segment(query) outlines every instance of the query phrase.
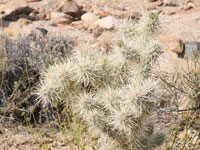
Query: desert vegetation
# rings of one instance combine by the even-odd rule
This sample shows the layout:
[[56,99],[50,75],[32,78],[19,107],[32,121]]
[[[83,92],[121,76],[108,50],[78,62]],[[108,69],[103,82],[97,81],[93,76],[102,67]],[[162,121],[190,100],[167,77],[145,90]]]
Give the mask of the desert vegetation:
[[[59,9],[51,13],[52,25],[62,29],[60,34],[40,27],[36,28],[31,32],[10,36],[0,33],[0,150],[10,147],[17,149],[60,150],[64,149],[79,150],[198,150],[200,146],[200,120],[199,116],[200,110],[199,92],[200,66],[199,56],[190,57],[190,45],[174,38],[165,40],[171,42],[167,48],[163,46],[162,39],[158,38],[164,28],[162,22],[166,21],[160,10],[148,10],[134,16],[122,13],[117,21],[118,14],[113,12],[116,18],[100,11],[101,18],[90,13],[85,13],[75,1],[58,1]],[[69,25],[77,27],[80,19],[90,23],[93,18],[96,22],[86,29],[94,33],[97,38],[108,31],[113,33],[108,40],[109,45],[102,43],[95,44],[88,39],[75,38],[61,33],[66,31],[64,27]],[[40,11],[27,6],[18,8],[14,17],[12,12],[1,20],[8,21],[4,18],[12,17],[20,23],[32,25],[19,13],[28,11],[28,21],[36,22],[43,17],[45,23],[49,21],[48,12]],[[170,6],[171,2],[159,1],[164,3],[150,2],[159,6]],[[95,2],[95,6],[102,5],[107,2]],[[198,47],[198,42],[191,44],[194,48]],[[181,4],[174,2],[172,7]],[[177,62],[183,63],[177,67]],[[114,5],[120,3],[115,0]],[[4,136],[7,132],[10,137]],[[51,1],[51,6],[56,2]],[[83,19],[84,12],[87,16]],[[45,17],[41,14],[45,12]],[[23,134],[18,134],[24,130]]]
[[94,128],[93,130],[97,132],[102,140],[102,142],[99,149],[150,149],[162,143],[164,139],[164,134],[162,138],[162,133],[154,133],[153,123],[148,121],[148,118],[160,94],[158,88],[157,82],[151,74],[151,68],[159,54],[159,46],[154,37],[155,32],[159,25],[158,18],[156,13],[150,13],[144,15],[139,22],[124,21],[119,27],[118,37],[116,45],[113,50],[104,55],[100,50],[98,50],[84,44],[77,47],[72,56],[72,57],[62,62],[49,67],[43,75],[39,86],[37,90],[37,95],[39,95],[39,100],[44,106],[49,105],[54,106],[63,104],[69,112],[69,114],[75,114],[86,123],[88,127]]

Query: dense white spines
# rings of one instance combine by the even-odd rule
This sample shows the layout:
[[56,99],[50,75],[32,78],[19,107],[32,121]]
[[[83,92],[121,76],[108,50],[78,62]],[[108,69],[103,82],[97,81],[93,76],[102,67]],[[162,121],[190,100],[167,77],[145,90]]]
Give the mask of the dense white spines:
[[73,55],[70,59],[58,64],[49,67],[43,77],[37,92],[44,104],[49,103],[54,103],[66,101],[66,105],[82,119],[100,135],[100,149],[109,150],[123,149],[130,150],[137,150],[145,148],[151,149],[153,146],[149,143],[153,143],[152,139],[153,135],[153,127],[150,129],[147,121],[159,95],[157,82],[152,78],[151,71],[152,66],[156,60],[160,49],[154,35],[158,27],[158,21],[157,14],[149,13],[142,17],[139,21],[132,22],[128,21],[124,22],[120,25],[117,40],[118,40],[117,45],[112,48],[114,49],[106,54],[98,50],[93,48],[87,44],[84,44],[76,48]]

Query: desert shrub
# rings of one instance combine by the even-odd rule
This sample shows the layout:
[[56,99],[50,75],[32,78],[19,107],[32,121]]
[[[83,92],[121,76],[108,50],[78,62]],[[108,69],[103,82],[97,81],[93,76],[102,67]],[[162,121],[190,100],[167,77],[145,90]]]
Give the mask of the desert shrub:
[[168,123],[171,127],[170,128],[170,135],[163,146],[167,149],[177,150],[175,149],[199,149],[199,144],[200,140],[199,133],[199,129],[200,107],[200,76],[199,72],[200,68],[200,61],[198,57],[197,59],[193,60],[185,60],[185,64],[186,62],[188,66],[183,69],[177,69],[176,71],[170,72],[161,71],[158,76],[161,80],[160,85],[161,83],[161,87],[165,92],[165,98],[163,101],[162,107],[159,115],[163,117],[164,121],[166,117],[171,119],[166,119]]
[[0,94],[1,96],[0,101],[0,105],[1,109],[0,114],[8,117],[12,114],[14,117],[14,119],[23,119],[20,114],[25,111],[27,115],[31,115],[30,110],[37,114],[37,120],[42,107],[35,104],[38,103],[34,100],[38,97],[35,95],[31,94],[38,81],[39,81],[40,73],[44,69],[50,64],[59,60],[66,56],[66,53],[72,48],[73,44],[72,40],[68,36],[64,37],[57,35],[46,36],[46,37],[36,33],[31,35],[26,36],[20,35],[17,39],[13,39],[5,35],[1,35],[0,40],[1,44],[0,45],[0,58],[1,62],[0,67]]
[[89,127],[94,128],[95,133],[100,136],[99,141],[98,149],[106,149],[110,150],[123,149],[131,150],[135,149],[152,149],[152,148],[160,145],[164,139],[164,133],[155,133],[153,123],[148,120],[156,103],[161,94],[156,80],[151,73],[151,69],[160,52],[160,48],[155,36],[159,23],[158,14],[152,12],[145,15],[137,22],[124,21],[119,27],[117,37],[118,41],[113,50],[106,54],[86,44],[77,47],[70,59],[65,60],[49,67],[42,76],[42,79],[35,94],[39,95],[39,101],[43,103],[44,107],[50,105],[54,106],[62,104],[68,108],[69,112],[77,114],[79,118],[83,120]]

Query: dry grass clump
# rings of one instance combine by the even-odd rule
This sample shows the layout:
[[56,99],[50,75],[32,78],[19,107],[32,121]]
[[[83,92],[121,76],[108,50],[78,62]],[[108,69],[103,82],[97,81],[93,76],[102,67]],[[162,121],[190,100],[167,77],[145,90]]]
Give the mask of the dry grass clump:
[[88,45],[82,45],[75,50],[71,58],[60,63],[50,66],[43,75],[41,82],[37,90],[37,94],[41,97],[40,101],[44,104],[51,104],[56,105],[64,103],[71,112],[76,114],[90,127],[94,128],[100,138],[98,148],[112,150],[117,149],[136,150],[151,149],[163,143],[164,135],[154,133],[154,128],[152,123],[148,121],[153,108],[159,97],[160,93],[156,79],[154,79],[151,73],[151,69],[159,53],[159,46],[154,35],[158,27],[158,18],[156,13],[150,13],[142,17],[140,21],[132,23],[126,22],[119,27],[118,40],[118,45],[115,46],[113,51],[105,54],[95,49]]
[[[172,73],[165,73],[161,72],[160,76],[159,76],[162,82],[162,88],[166,90],[165,94],[166,100],[163,104],[165,106],[163,109],[165,114],[163,117],[170,118],[168,122],[170,123],[171,127],[170,129],[171,133],[165,144],[162,145],[166,147],[166,149],[170,149],[174,150],[179,149],[192,149],[196,150],[199,149],[200,136],[199,135],[200,102],[200,63],[199,58],[195,60],[188,60],[187,65],[187,69],[186,67],[182,70],[178,69]],[[167,115],[165,112],[170,112]]]
[[34,112],[38,119],[38,117],[42,106],[36,105],[36,96],[31,94],[34,88],[38,83],[40,75],[39,74],[45,67],[61,58],[66,56],[67,52],[72,48],[73,42],[69,37],[54,36],[43,36],[35,32],[36,33],[31,35],[25,36],[21,35],[15,40],[4,35],[0,37],[0,93],[0,109],[0,115],[4,116],[8,116],[13,115],[15,119],[24,119],[20,115],[23,111],[30,115],[31,114],[30,109]]

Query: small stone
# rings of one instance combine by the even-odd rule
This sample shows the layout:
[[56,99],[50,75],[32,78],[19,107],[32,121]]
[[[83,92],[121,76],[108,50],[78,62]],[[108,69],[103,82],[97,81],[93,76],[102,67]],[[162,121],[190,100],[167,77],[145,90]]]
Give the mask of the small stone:
[[74,17],[78,17],[80,15],[82,7],[81,7],[77,4],[78,3],[72,0],[67,0],[59,2],[62,4],[60,4],[61,6],[59,8],[60,11],[64,13]]
[[165,6],[175,7],[180,5],[178,1],[174,0],[163,0]]
[[186,10],[190,10],[190,9],[194,8],[194,3],[190,2],[188,3],[185,5],[184,5],[182,9],[186,11]]
[[28,25],[28,24],[32,23],[32,21],[24,18],[21,18],[17,21],[20,23],[24,25]]
[[34,17],[38,16],[37,15],[37,13],[35,12],[33,12],[29,14],[29,16]]
[[117,18],[121,19],[122,18],[127,18],[125,17],[130,16],[130,13],[126,11],[116,10],[112,11],[111,14]]
[[110,15],[111,15],[111,13],[106,11],[100,10],[98,13],[99,16],[102,17],[106,17]]
[[63,25],[69,24],[73,21],[72,20],[71,16],[68,15],[64,13],[58,12],[52,12],[51,15],[51,19],[52,19],[54,24],[58,24]]
[[44,8],[40,8],[39,11],[41,13],[46,13],[46,10]]
[[48,32],[48,30],[44,28],[40,28],[39,27],[35,28],[37,29],[44,35],[46,35]]
[[89,27],[89,29],[93,31],[99,27],[97,24],[91,24]]
[[183,45],[184,47],[182,40],[172,36],[164,36],[160,38],[160,42],[163,44],[163,48],[164,50],[173,52],[178,54],[179,55],[183,54]]
[[41,13],[36,16],[37,19],[35,20],[45,20],[46,16],[46,14],[45,13]]
[[138,12],[126,11],[114,10],[116,11],[112,11],[111,14],[115,17],[119,19],[126,18],[128,17],[134,20],[135,19],[140,17],[142,15]]
[[114,28],[114,17],[113,16],[109,16],[104,18],[103,18],[96,21],[95,24],[99,25],[101,27],[106,29],[110,29]]
[[23,135],[18,134],[14,136],[14,140],[17,145],[21,145],[25,144],[29,141],[29,137],[28,139],[27,137]]
[[97,39],[97,40],[103,42],[101,43],[106,43],[110,45],[112,45],[116,44],[116,41],[113,37],[115,36],[115,32],[108,31],[104,31]]
[[100,36],[104,31],[104,29],[100,27],[96,29],[95,29],[93,33],[93,36],[96,38]]
[[158,7],[163,5],[164,4],[163,1],[158,1],[156,2],[155,2],[150,5],[145,9],[150,10],[152,10],[157,8]]
[[86,22],[94,22],[100,18],[92,13],[88,12],[89,13],[86,13],[81,16],[81,20],[85,21]]
[[68,18],[58,18],[54,20],[54,24],[66,25],[71,23],[72,21]]
[[46,15],[45,19],[48,20],[52,19],[51,18],[51,14],[49,13],[47,14]]
[[66,14],[61,12],[51,12],[51,17],[52,19],[63,18],[68,18],[70,16]]

